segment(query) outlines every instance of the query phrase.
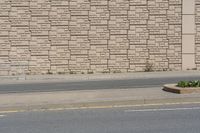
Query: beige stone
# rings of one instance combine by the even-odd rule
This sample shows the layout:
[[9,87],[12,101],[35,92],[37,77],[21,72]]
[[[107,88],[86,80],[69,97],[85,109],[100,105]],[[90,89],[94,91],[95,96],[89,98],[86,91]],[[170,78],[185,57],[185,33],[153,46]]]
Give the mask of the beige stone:
[[183,12],[182,14],[195,14],[195,0],[183,0],[183,10],[182,8]]
[[182,69],[185,70],[192,69],[196,68],[195,59],[195,55],[193,54],[183,54],[182,57]]
[[182,31],[183,29],[182,33],[185,34],[195,34],[196,33],[195,26],[195,16],[193,15],[183,15],[182,24]]
[[188,53],[195,53],[195,36],[193,35],[183,35],[182,38],[182,52],[183,54]]

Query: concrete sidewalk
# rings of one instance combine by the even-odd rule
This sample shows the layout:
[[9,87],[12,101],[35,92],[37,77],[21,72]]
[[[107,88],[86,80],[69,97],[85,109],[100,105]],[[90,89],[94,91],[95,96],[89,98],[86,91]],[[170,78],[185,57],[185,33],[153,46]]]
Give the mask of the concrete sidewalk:
[[28,75],[10,76],[0,76],[0,84],[8,84],[35,83],[54,82],[70,82],[89,81],[110,80],[132,79],[138,79],[153,78],[157,78],[176,77],[185,77],[196,76],[200,76],[200,71],[195,70],[191,70],[189,71],[173,71],[155,72],[144,72],[126,73],[118,73],[100,74],[75,74],[57,75]]
[[0,94],[0,113],[5,112],[14,112],[34,110],[55,110],[70,109],[93,108],[121,107],[141,105],[158,104],[169,104],[192,103],[200,103],[200,94],[186,94],[182,95],[170,93],[163,91],[162,88],[152,88],[144,89],[146,88],[133,89],[119,89],[97,90],[71,91],[61,92],[25,93]]

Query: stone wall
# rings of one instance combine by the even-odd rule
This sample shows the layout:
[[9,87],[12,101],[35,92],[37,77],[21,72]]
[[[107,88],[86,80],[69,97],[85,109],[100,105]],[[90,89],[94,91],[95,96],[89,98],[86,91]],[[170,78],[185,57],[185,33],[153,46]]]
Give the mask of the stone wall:
[[[102,73],[113,72],[126,72],[143,71],[151,65],[153,70],[161,71],[170,70],[182,70],[182,0],[0,0],[0,75],[31,74],[44,74],[57,73],[61,74],[68,73],[87,73],[98,72]],[[197,33],[196,44],[196,62],[199,69],[200,67],[200,45],[198,37],[199,33]],[[197,29],[200,33],[200,27],[198,19],[199,12],[197,14]],[[198,7],[200,2],[196,2],[196,7]],[[196,8],[197,12],[200,11],[200,8]]]
[[195,7],[195,14],[196,12],[195,21],[196,29],[195,44],[195,61],[197,69],[200,70],[200,0],[196,0]]

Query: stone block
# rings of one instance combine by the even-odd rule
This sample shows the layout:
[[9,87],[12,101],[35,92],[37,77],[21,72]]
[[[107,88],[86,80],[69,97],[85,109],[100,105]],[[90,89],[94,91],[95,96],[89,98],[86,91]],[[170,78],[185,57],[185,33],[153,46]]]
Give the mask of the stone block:
[[181,26],[182,22],[182,6],[180,5],[171,5],[170,4],[169,9],[167,12],[167,17],[169,21],[169,24],[180,24]]
[[34,9],[35,8],[31,9],[30,8],[31,14],[31,16],[34,17],[48,17],[49,15],[49,10],[43,9],[36,9],[38,8]]
[[169,48],[167,50],[167,57],[169,61],[169,64],[181,64],[182,62],[182,53],[181,44],[179,45],[169,45]]
[[90,40],[90,45],[108,45],[108,40],[97,40],[93,39],[95,40]]
[[149,32],[146,25],[130,25],[130,30],[128,32],[128,39],[130,40],[132,41],[130,42],[134,42],[130,44],[146,44],[146,42],[149,37]]
[[68,26],[51,26],[51,29],[49,33],[49,40],[70,40],[70,32],[68,28]]
[[69,2],[70,6],[70,10],[78,10],[85,11],[83,10],[89,11],[90,9],[90,2],[87,0],[72,0]]
[[169,0],[169,5],[181,5],[182,4],[182,0]]
[[109,29],[112,29],[110,30],[115,29],[129,29],[129,21],[127,16],[111,16],[109,22]]
[[195,63],[200,64],[200,44],[196,44],[195,47]]
[[30,21],[31,19],[31,13],[29,9],[29,7],[13,7],[10,9],[9,18],[10,22],[11,20],[12,25],[16,25],[14,24],[18,22],[15,21],[20,21],[22,23],[26,23],[24,22],[28,23],[25,21]]
[[30,50],[31,52],[31,56],[48,56],[49,55],[49,51],[45,50],[41,50],[33,49],[35,50]]
[[9,40],[7,39],[9,38],[0,38],[0,51],[7,50],[5,51],[9,51],[11,47],[11,44]]
[[72,16],[89,16],[89,11],[85,10],[87,11],[83,10],[70,10],[71,17]]
[[199,25],[200,23],[200,4],[196,4],[195,7],[196,7],[195,10],[195,24]]
[[51,24],[48,17],[32,17],[31,21],[30,22],[30,29],[32,32],[36,30],[37,31],[49,31],[51,29],[51,25],[49,24]]
[[11,46],[14,47],[20,47],[23,46],[21,47],[25,46],[29,47],[30,43],[30,41],[21,41],[15,40],[17,41],[9,41]]
[[109,2],[108,0],[92,0],[91,2],[90,0],[90,5],[93,6],[106,6],[110,3]]
[[130,64],[130,70],[129,68],[128,72],[141,72],[145,71],[146,65],[144,64]]
[[146,63],[146,59],[147,59],[149,54],[148,52],[147,45],[130,45],[130,49],[128,51],[128,59],[130,60],[130,64],[143,64],[141,63],[145,64]]
[[95,19],[102,20],[103,19],[104,20],[108,20],[110,15],[109,13],[108,6],[107,5],[103,6],[96,5],[98,6],[91,6],[91,10],[89,12],[89,19],[91,20]]
[[30,60],[30,54],[29,47],[27,46],[22,46],[18,47],[20,46],[16,47],[12,46],[9,53],[9,59],[12,61],[26,61]]
[[0,22],[0,31],[9,31],[11,28],[11,22],[9,21],[9,17],[1,17]]
[[64,6],[52,6],[50,11],[49,14],[49,20],[54,21],[56,21],[61,22],[59,21],[63,22],[61,21],[66,21],[70,20],[70,12],[68,7]]
[[0,17],[9,17],[9,13],[10,9],[6,10],[2,9],[0,9]]
[[90,67],[90,62],[87,55],[71,55],[71,59],[69,61],[69,69],[72,70],[88,70]]
[[9,37],[9,31],[4,30],[0,30],[0,37]]
[[108,49],[113,50],[127,50],[129,47],[129,40],[127,39],[127,35],[112,35],[111,34],[110,39],[108,42]]
[[100,65],[102,64],[98,65],[100,64],[96,65],[91,65],[91,71],[93,71],[95,73],[109,73],[109,70],[107,65],[106,64],[104,65]]
[[130,5],[132,6],[136,6],[147,5],[148,1],[149,0],[130,0]]
[[108,26],[91,26],[90,28],[89,35],[89,39],[98,40],[104,40],[109,39],[109,33]]
[[[22,65],[21,63],[23,62],[13,62],[12,61],[11,66],[9,73],[11,75],[26,75],[24,74],[28,73],[28,65]],[[22,63],[24,64],[26,62]],[[18,65],[15,65],[16,64]]]
[[88,56],[88,50],[84,49],[71,49],[70,52],[71,55],[81,55]]
[[69,41],[64,38],[62,39],[58,40],[60,39],[55,39],[51,40],[51,46],[69,46]]
[[51,1],[47,0],[31,0],[30,3],[30,9],[37,9],[50,10],[51,8]]
[[178,44],[182,43],[182,25],[169,25],[169,29],[167,31],[167,35],[169,40],[169,44]]
[[29,70],[31,74],[47,74],[50,69],[50,62],[48,58],[48,56],[31,56],[31,60],[29,62]]
[[112,29],[108,31],[111,31],[109,32],[111,36],[112,35],[127,35],[128,34],[128,30],[126,29],[121,30],[123,29]]
[[1,0],[0,3],[0,9],[1,9],[5,11],[5,10],[9,10],[11,7],[11,1],[9,0]]
[[52,46],[50,51],[49,52],[49,60],[51,61],[51,65],[61,65],[68,64],[68,60],[70,59],[70,50],[69,52],[68,47],[64,46]]
[[160,14],[165,15],[167,14],[167,12],[169,5],[169,0],[148,0],[148,9],[150,14],[153,15],[162,15]]
[[68,65],[51,65],[51,67],[50,71],[54,74],[64,74],[69,73],[69,70]]
[[10,67],[11,69],[10,63],[11,62],[9,62],[7,57],[0,57],[0,76],[8,76],[9,75]]
[[90,63],[93,64],[107,64],[107,59],[109,59],[109,50],[107,49],[107,45],[91,45],[91,49],[89,51],[89,55]]
[[148,61],[151,63],[152,63],[153,66],[152,67],[153,70],[158,71],[164,71],[168,70],[169,62],[168,63],[167,55],[165,54],[150,54],[149,57]]
[[10,3],[12,7],[29,7],[29,1],[25,0],[11,0]]
[[9,70],[0,70],[0,76],[8,76],[9,74]]
[[71,18],[69,24],[69,30],[74,31],[88,31],[90,27],[89,19],[88,16],[71,16]]
[[200,25],[198,24],[196,24],[196,30],[195,39],[195,43],[198,43],[199,45],[200,41]]
[[11,29],[9,35],[11,41],[15,40],[26,41],[31,40],[31,33],[29,29],[29,27],[11,27]]
[[126,69],[127,68],[128,70],[129,66],[129,61],[127,55],[110,55],[110,59],[108,61],[108,68],[111,69]]
[[147,24],[148,16],[149,16],[147,6],[130,6],[130,10],[128,12],[128,18],[130,22],[131,25],[137,24],[135,25],[142,24]]
[[181,71],[182,69],[182,64],[169,64],[169,70],[172,71]]
[[168,28],[168,23],[167,16],[165,15],[159,16],[155,16],[151,15],[149,16],[148,25],[148,29],[150,34],[166,34],[166,32]]
[[127,15],[127,13],[129,9],[129,0],[111,0],[110,2],[109,0],[109,5],[110,15]]
[[5,56],[5,57],[9,55],[9,50],[1,50],[0,52],[0,56]]
[[60,6],[69,7],[69,0],[51,0],[51,6]]
[[150,35],[148,41],[148,48],[150,48],[150,49],[154,47],[157,47],[161,49],[168,48],[168,44],[169,40],[168,40],[166,35]]
[[31,41],[30,42],[30,47],[29,45],[30,50],[43,50],[47,51],[50,50],[51,44],[51,43],[48,39],[48,37],[44,36],[39,37],[39,36],[35,37],[32,37]]
[[69,49],[90,49],[90,42],[88,38],[88,36],[71,36],[71,38],[69,42]]

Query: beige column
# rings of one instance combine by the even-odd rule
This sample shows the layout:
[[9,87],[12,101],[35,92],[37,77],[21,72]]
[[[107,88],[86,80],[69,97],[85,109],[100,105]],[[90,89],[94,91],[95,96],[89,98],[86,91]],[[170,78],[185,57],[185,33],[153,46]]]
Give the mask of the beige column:
[[195,59],[195,35],[196,31],[195,26],[195,0],[183,0],[183,4],[182,17],[182,69],[184,70],[196,68]]

